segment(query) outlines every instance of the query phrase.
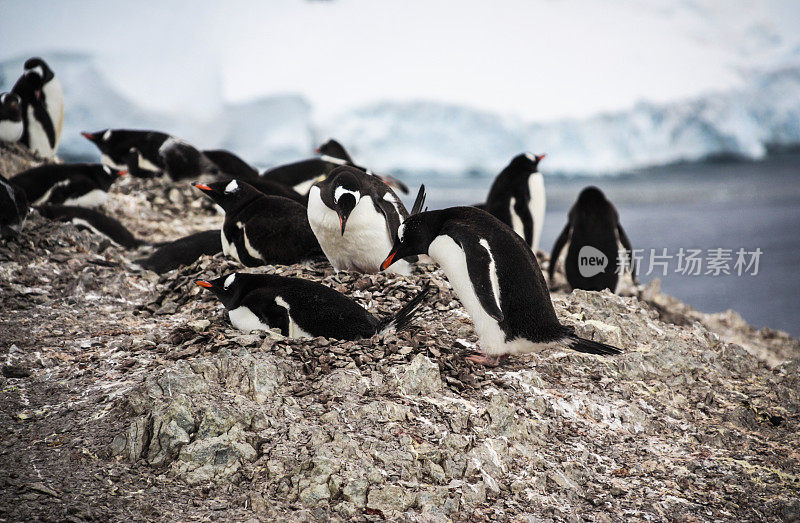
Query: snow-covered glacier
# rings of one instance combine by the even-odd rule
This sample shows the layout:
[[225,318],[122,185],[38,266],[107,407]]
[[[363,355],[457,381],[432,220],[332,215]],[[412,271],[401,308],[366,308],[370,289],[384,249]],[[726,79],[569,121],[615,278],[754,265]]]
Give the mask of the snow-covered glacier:
[[[252,163],[263,167],[308,156],[317,142],[329,135],[337,138],[351,149],[358,162],[384,172],[412,172],[448,175],[498,172],[514,154],[524,151],[549,154],[545,166],[550,173],[611,175],[639,168],[684,161],[697,161],[718,156],[763,157],[771,146],[790,147],[800,145],[800,65],[751,74],[738,88],[665,104],[641,102],[627,110],[582,118],[543,122],[530,122],[465,106],[431,101],[386,101],[354,108],[324,121],[316,121],[312,105],[299,94],[266,96],[246,103],[220,104],[194,115],[155,113],[128,100],[105,76],[98,60],[87,54],[44,54],[60,78],[65,92],[66,115],[60,155],[70,158],[90,158],[97,155],[93,147],[79,135],[80,131],[113,127],[152,128],[178,135],[201,148],[228,148]],[[23,58],[0,62],[0,90],[8,90],[22,70]]]

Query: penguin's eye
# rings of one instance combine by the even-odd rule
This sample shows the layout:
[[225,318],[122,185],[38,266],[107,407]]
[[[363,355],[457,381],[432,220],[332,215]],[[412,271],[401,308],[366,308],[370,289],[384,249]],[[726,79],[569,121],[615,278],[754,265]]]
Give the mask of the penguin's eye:
[[225,188],[225,190],[224,190],[226,194],[231,194],[237,192],[240,188],[236,180],[232,180]]

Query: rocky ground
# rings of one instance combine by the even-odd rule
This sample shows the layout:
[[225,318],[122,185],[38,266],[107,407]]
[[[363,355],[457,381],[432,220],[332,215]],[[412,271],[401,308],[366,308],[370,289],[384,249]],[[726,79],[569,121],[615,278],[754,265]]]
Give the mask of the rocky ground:
[[[800,516],[800,416],[800,342],[781,332],[751,329],[736,313],[702,314],[649,286],[625,296],[580,291],[552,294],[558,315],[581,335],[625,348],[625,354],[605,358],[555,350],[516,358],[496,369],[477,368],[463,359],[476,347],[471,323],[436,266],[420,266],[411,278],[339,273],[323,263],[259,269],[321,281],[349,295],[377,314],[389,314],[430,280],[434,290],[408,331],[354,343],[325,339],[287,340],[276,334],[251,334],[232,330],[217,301],[192,283],[196,277],[214,277],[240,268],[218,255],[160,277],[132,263],[148,251],[128,252],[71,225],[47,222],[33,213],[20,240],[0,246],[0,520],[310,520],[646,520],[797,520]],[[106,210],[148,241],[158,241],[217,226],[221,217],[187,186],[158,181],[127,180],[115,189]],[[0,172],[8,176],[34,161],[14,150],[0,150]]]

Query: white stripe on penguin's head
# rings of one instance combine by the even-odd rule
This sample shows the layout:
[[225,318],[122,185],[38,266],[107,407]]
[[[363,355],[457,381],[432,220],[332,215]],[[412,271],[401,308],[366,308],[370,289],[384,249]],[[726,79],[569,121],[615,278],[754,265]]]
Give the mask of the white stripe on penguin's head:
[[361,196],[359,191],[354,191],[346,189],[341,186],[337,186],[334,192],[334,200],[337,204],[339,200],[344,194],[352,194],[357,204],[360,200]]
[[398,227],[397,236],[398,234],[398,238],[402,243],[405,230],[405,223],[403,223]]
[[104,133],[102,138],[104,141],[108,141],[110,138],[112,134],[112,131],[109,129]]
[[223,284],[225,290],[226,289],[227,290],[233,283],[237,274],[233,273],[226,278]]
[[237,192],[240,188],[236,180],[232,180],[225,188],[225,190],[224,190],[226,194],[231,194]]

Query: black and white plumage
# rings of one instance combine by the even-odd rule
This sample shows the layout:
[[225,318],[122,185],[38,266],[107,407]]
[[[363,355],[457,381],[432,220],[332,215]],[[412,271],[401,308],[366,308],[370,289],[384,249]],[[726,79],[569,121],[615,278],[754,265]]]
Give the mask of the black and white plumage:
[[[314,185],[309,193],[308,210],[309,223],[325,255],[336,270],[353,270],[368,273],[378,272],[380,264],[389,252],[396,238],[398,226],[410,215],[402,202],[390,187],[374,177],[354,167],[342,166],[333,171],[326,179]],[[410,274],[411,267],[408,261],[400,259],[391,272],[406,275]]]
[[213,229],[192,234],[176,240],[162,244],[146,258],[137,260],[138,264],[145,268],[161,274],[192,263],[204,255],[212,255],[222,251],[222,246],[219,229]]
[[538,170],[538,164],[546,155],[534,155],[530,153],[525,153],[517,156],[504,168],[494,181],[490,189],[486,203],[482,208],[510,227],[525,240],[535,252],[538,248],[543,226],[546,206],[546,199],[543,176]]
[[25,62],[24,67],[25,72],[32,72],[41,76],[43,81],[42,90],[42,100],[53,126],[54,134],[54,142],[52,143],[53,155],[58,149],[64,121],[64,104],[63,91],[59,80],[53,71],[43,59],[38,57],[32,57]]
[[[332,171],[341,166],[350,166],[369,174],[404,193],[408,193],[408,187],[397,179],[384,175],[378,175],[367,169],[355,164],[341,144],[332,139],[327,141],[317,148],[317,152],[322,152],[321,156],[300,161],[273,167],[263,172],[260,177],[279,182],[292,188],[302,195],[307,195],[314,184],[325,179]],[[331,154],[326,154],[324,150]]]
[[232,180],[204,184],[196,182],[192,184],[209,197],[225,211],[225,220],[220,235],[223,252],[248,267],[252,267],[269,264],[291,264],[318,257],[321,253],[320,247],[309,225],[305,207],[295,201],[278,196],[266,196],[245,182],[238,180]]
[[20,98],[23,122],[23,134],[18,141],[41,156],[47,158],[51,157],[55,154],[56,134],[55,126],[48,112],[44,99],[44,78],[36,71],[26,71],[17,81],[11,91]]
[[126,170],[133,176],[147,178],[166,174],[173,180],[180,180],[188,178],[196,178],[206,175],[216,175],[220,172],[217,166],[200,151],[190,144],[180,139],[161,132],[142,130],[106,129],[93,133],[83,132],[82,135],[96,145],[100,151],[102,163],[113,168]]
[[0,239],[4,240],[18,236],[22,230],[29,210],[27,199],[23,191],[0,174]]
[[108,200],[108,191],[114,182],[127,172],[116,170],[102,164],[84,163],[76,164],[46,164],[21,172],[13,177],[12,181],[24,190],[31,205],[40,205],[45,203],[71,205],[85,207],[99,207]]
[[233,273],[210,281],[196,280],[197,285],[212,290],[228,311],[230,322],[238,329],[246,331],[279,328],[282,335],[292,338],[321,336],[334,339],[355,340],[383,334],[391,330],[401,330],[408,325],[428,291],[427,286],[393,315],[379,319],[351,299],[335,290],[319,283],[303,279],[264,274]]
[[[616,292],[623,269],[631,269],[632,279],[636,281],[635,267],[620,267],[620,251],[628,251],[627,262],[632,262],[632,249],[630,241],[620,222],[618,212],[614,206],[597,187],[590,186],[583,190],[568,213],[568,222],[557,239],[552,250],[549,268],[549,281],[553,281],[556,266],[562,250],[568,244],[565,262],[565,270],[568,282],[572,288],[597,291],[607,289]],[[606,263],[605,267],[593,266],[589,264],[589,259],[593,257],[596,264],[604,255]],[[584,263],[583,272],[579,264]],[[581,257],[586,258],[582,263]]]
[[121,247],[128,249],[135,249],[147,243],[137,238],[119,221],[97,210],[74,206],[52,205],[44,205],[36,208],[41,215],[51,220],[71,223],[80,229],[84,229],[105,237]]
[[19,141],[22,137],[24,129],[22,110],[22,103],[20,97],[13,93],[0,93],[0,142],[7,142],[11,143]]
[[533,253],[524,240],[495,218],[484,211],[470,207],[455,207],[412,215],[400,227],[397,240],[381,268],[386,270],[396,259],[412,255],[427,254],[441,266],[460,301],[472,318],[484,355],[470,357],[477,363],[496,365],[501,356],[537,351],[549,346],[562,347],[593,354],[615,354],[620,350],[612,346],[578,337],[558,320],[543,276]]

